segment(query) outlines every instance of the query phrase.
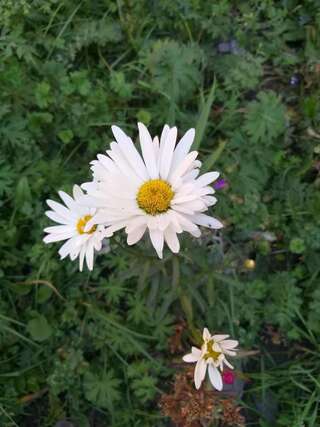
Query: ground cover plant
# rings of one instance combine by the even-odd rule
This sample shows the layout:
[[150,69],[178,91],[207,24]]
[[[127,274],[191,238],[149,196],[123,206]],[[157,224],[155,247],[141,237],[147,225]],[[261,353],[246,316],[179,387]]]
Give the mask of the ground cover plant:
[[[155,1],[67,0],[8,0],[0,2],[0,99],[0,181],[1,225],[0,254],[0,426],[78,427],[131,426],[319,426],[320,372],[319,252],[320,248],[320,157],[320,12],[316,1],[285,0],[209,1],[199,0]],[[179,140],[190,127],[196,129],[192,150],[198,150],[202,173],[219,170],[221,176],[213,184],[218,203],[208,211],[225,225],[221,230],[202,229],[201,238],[180,234],[180,251],[176,255],[166,248],[160,260],[147,237],[134,246],[127,246],[125,232],[118,231],[95,258],[92,272],[85,265],[80,273],[78,260],[59,259],[57,243],[44,244],[44,228],[54,225],[45,215],[47,198],[58,201],[58,189],[72,194],[73,185],[91,181],[89,162],[108,149],[113,138],[110,126],[117,125],[138,144],[137,121],[146,125],[152,135],[160,135],[164,125],[177,126]],[[223,391],[215,390],[207,379],[197,391],[193,381],[194,365],[182,361],[193,345],[200,349],[202,331],[206,326],[212,334],[227,334],[239,342],[238,354],[230,360],[236,369],[222,372]]]

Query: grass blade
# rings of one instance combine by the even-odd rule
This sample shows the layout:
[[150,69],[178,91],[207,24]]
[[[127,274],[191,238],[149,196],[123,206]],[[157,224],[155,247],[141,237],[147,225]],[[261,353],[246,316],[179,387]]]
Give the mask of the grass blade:
[[195,139],[193,144],[193,148],[194,150],[198,150],[203,139],[208,122],[211,109],[214,100],[216,88],[216,80],[215,78],[211,88],[207,99],[203,107],[198,120],[196,128],[196,134]]

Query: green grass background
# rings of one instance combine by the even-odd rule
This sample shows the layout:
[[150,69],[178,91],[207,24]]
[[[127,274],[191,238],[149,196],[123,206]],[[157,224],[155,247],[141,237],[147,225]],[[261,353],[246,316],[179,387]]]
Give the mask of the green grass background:
[[[169,339],[177,322],[184,318],[197,329],[207,326],[213,331],[228,332],[240,341],[242,349],[258,351],[255,355],[237,360],[237,370],[243,370],[246,380],[242,403],[248,426],[319,427],[318,411],[320,392],[319,332],[320,328],[319,250],[320,246],[320,126],[320,13],[317,1],[280,0],[217,1],[197,0],[65,0],[1,0],[0,5],[0,207],[0,426],[49,427],[66,418],[76,426],[170,426],[169,421],[161,414],[157,402],[163,392],[167,392],[181,356],[169,353]],[[55,198],[59,189],[70,192],[73,184],[90,180],[88,163],[111,142],[110,126],[116,123],[136,139],[136,121],[142,121],[158,134],[165,123],[178,125],[180,135],[192,126],[197,128],[196,143],[205,170],[219,170],[229,186],[218,193],[219,202],[213,213],[227,225],[217,236],[206,231],[198,242],[185,236],[179,258],[167,253],[162,263],[144,246],[127,250],[120,234],[112,244],[112,252],[98,256],[93,273],[79,273],[77,262],[58,260],[57,245],[43,245],[43,228],[50,223],[44,215],[46,198]],[[183,348],[188,352],[192,338],[189,327],[183,335]],[[255,260],[254,270],[244,266],[245,259]]]

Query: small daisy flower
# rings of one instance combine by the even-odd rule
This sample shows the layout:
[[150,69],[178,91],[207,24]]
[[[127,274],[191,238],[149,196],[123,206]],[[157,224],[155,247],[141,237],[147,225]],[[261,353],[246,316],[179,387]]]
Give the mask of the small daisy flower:
[[102,246],[102,241],[107,235],[105,227],[94,225],[88,230],[85,229],[87,224],[96,213],[96,209],[79,204],[79,199],[83,198],[84,194],[79,186],[74,185],[73,190],[73,198],[61,190],[58,194],[66,206],[51,200],[47,200],[47,203],[52,210],[46,212],[47,217],[62,225],[53,226],[45,228],[44,232],[48,233],[43,240],[46,243],[56,242],[60,241],[67,240],[61,247],[59,251],[62,260],[69,255],[71,260],[75,260],[79,256],[79,267],[82,272],[84,257],[89,270],[93,270],[94,254],[94,250],[99,251]]
[[191,352],[183,357],[183,360],[188,363],[196,363],[194,374],[194,380],[196,389],[199,389],[205,377],[207,368],[208,367],[209,378],[212,385],[216,390],[221,391],[223,387],[223,382],[221,373],[225,364],[231,369],[234,367],[226,360],[226,356],[235,356],[237,351],[238,341],[228,339],[230,335],[211,335],[206,327],[203,331],[203,343],[200,349],[193,347]]
[[220,176],[218,172],[208,172],[199,177],[199,168],[202,163],[196,160],[198,153],[195,151],[189,152],[195,135],[195,129],[189,129],[176,146],[177,128],[165,125],[160,138],[156,137],[152,140],[148,130],[142,123],[138,123],[139,135],[142,156],[138,151],[130,138],[118,126],[111,126],[116,142],[112,142],[105,155],[99,154],[96,161],[91,162],[94,181],[81,186],[88,192],[86,203],[100,209],[86,227],[90,227],[94,224],[102,224],[106,225],[110,233],[125,229],[128,245],[132,245],[138,242],[148,230],[152,244],[161,259],[163,255],[164,241],[173,253],[179,253],[180,245],[177,235],[185,231],[196,237],[200,237],[201,233],[199,226],[204,226],[213,229],[219,229],[224,226],[220,221],[204,213],[208,208],[216,203],[213,187],[209,185]]

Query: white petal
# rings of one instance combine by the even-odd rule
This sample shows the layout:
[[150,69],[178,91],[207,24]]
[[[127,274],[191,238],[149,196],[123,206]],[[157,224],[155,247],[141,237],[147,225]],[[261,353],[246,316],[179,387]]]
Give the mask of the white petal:
[[157,215],[158,221],[158,228],[162,231],[166,230],[169,225],[171,218],[169,213],[167,212],[159,215]]
[[160,145],[162,145],[166,138],[168,131],[169,133],[170,127],[166,124],[165,124],[162,131],[160,139]]
[[214,218],[204,214],[199,213],[201,214],[192,215],[192,220],[197,224],[201,226],[204,226],[213,229],[219,229],[223,227],[223,224],[218,220]]
[[163,232],[159,230],[155,229],[151,229],[153,230],[149,230],[151,242],[155,249],[160,259],[162,259],[163,256],[162,251],[163,253],[164,236]]
[[[103,173],[107,171],[108,172],[112,173],[116,173],[118,172],[118,168],[114,161],[107,156],[102,154],[98,154],[97,157],[99,162],[103,168],[105,168],[106,171],[102,170]],[[94,161],[91,163],[97,166],[98,164]]]
[[225,358],[223,362],[225,362],[223,363],[227,365],[225,366],[227,366],[231,369],[234,369],[233,365]]
[[171,168],[170,175],[174,170],[179,163],[186,157],[189,152],[194,139],[195,133],[195,129],[191,128],[186,132],[177,145],[175,150],[174,153]]
[[203,196],[202,199],[208,207],[211,206],[215,205],[217,202],[217,201],[216,197],[212,196]]
[[152,215],[146,215],[147,225],[150,231],[151,230],[159,230],[160,221],[159,220],[160,215],[150,216]]
[[202,162],[198,160],[195,160],[191,166],[190,165],[190,169],[197,168],[197,169],[201,168],[202,164]]
[[232,356],[236,356],[237,352],[236,354],[236,351],[232,351],[227,349],[224,349],[223,352],[227,355]]
[[132,167],[126,156],[124,155],[119,146],[115,141],[110,144],[111,150],[107,150],[108,154],[118,167],[124,177],[135,185],[139,185],[142,183],[143,179],[139,177],[135,170],[136,168],[136,164]]
[[177,129],[178,128],[174,127],[169,130],[169,131],[163,144],[163,147],[161,147],[160,170],[160,177],[165,180],[167,179],[171,166],[176,139],[177,135]]
[[74,222],[74,219],[70,218],[66,219],[67,218],[63,217],[57,213],[53,211],[47,211],[46,210],[45,215],[54,221],[61,224],[70,224]]
[[144,225],[135,229],[130,233],[128,234],[127,239],[127,243],[128,245],[132,245],[136,243],[142,238],[144,234],[146,229],[146,225]]
[[199,228],[191,221],[185,216],[184,215],[179,213],[180,212],[173,211],[173,214],[176,220],[179,224],[183,230],[188,232],[195,237],[199,237],[201,236],[201,232]]
[[168,246],[173,253],[178,253],[180,249],[180,245],[179,240],[175,231],[173,231],[171,227],[168,227],[164,232],[164,238]]
[[59,226],[54,226],[46,227],[43,232],[57,234],[61,234],[67,232],[73,231],[74,234],[76,234],[76,230],[75,227],[68,225],[57,225]]
[[[207,208],[205,204],[201,199],[197,199],[189,202],[185,202],[178,204],[173,205],[172,208],[176,211],[178,211],[184,213],[188,215],[194,215],[196,211],[197,212],[202,211],[202,210]],[[198,224],[195,219],[194,222]]]
[[218,178],[220,174],[217,172],[209,172],[200,176],[196,181],[196,183],[197,187],[201,187],[206,186],[214,181]]
[[140,154],[134,145],[132,139],[125,134],[120,128],[116,126],[112,126],[111,128],[114,135],[118,143],[120,149],[130,165],[138,176],[143,180],[147,179],[148,177],[147,171]]
[[73,261],[78,257],[81,250],[81,247],[77,247],[73,249],[71,253],[70,251],[70,259]]
[[43,240],[45,243],[49,243],[56,242],[68,239],[74,235],[74,232],[70,233],[72,234],[65,233],[57,234],[49,234],[43,238]]
[[179,234],[183,232],[183,230],[178,220],[174,211],[175,210],[170,209],[167,213],[170,219],[170,225],[173,229],[175,232]]
[[119,127],[115,125],[114,124],[111,128],[113,134],[117,142],[119,143],[123,141],[123,142],[127,142],[127,138],[128,140],[129,138],[123,130]]
[[203,340],[209,340],[211,339],[211,335],[208,329],[205,327],[203,330],[203,335],[202,333]]
[[76,203],[73,198],[63,191],[59,191],[58,193],[60,197],[65,204],[70,210],[78,212],[81,211]]
[[216,390],[221,391],[223,388],[222,376],[221,375],[217,368],[214,365],[210,364],[208,368],[209,378],[212,385]]
[[48,200],[46,201],[49,207],[56,212],[61,216],[66,219],[71,219],[71,218],[75,219],[77,218],[77,214],[68,209],[64,206],[63,205],[52,200]]
[[195,368],[194,377],[195,385],[196,389],[199,389],[201,386],[201,384],[205,377],[206,371],[206,364],[205,360],[201,358],[198,361]]
[[[213,342],[213,343],[212,347],[213,351],[221,353],[219,352],[223,352],[222,351],[221,343]],[[221,357],[224,358],[224,355],[222,354],[220,354]]]
[[158,136],[155,136],[153,140],[153,146],[155,154],[157,161],[157,165],[159,168],[160,154],[160,144]]
[[188,181],[194,180],[198,176],[200,172],[199,169],[192,169],[192,170],[186,173],[183,177],[183,181],[187,182]]
[[179,204],[189,202],[194,200],[198,198],[199,197],[197,194],[193,193],[185,195],[181,195],[178,193],[180,193],[179,191],[173,199],[171,203],[171,205]]
[[75,200],[76,200],[83,196],[84,193],[83,192],[79,185],[74,185],[73,188],[73,196]]
[[193,353],[189,353],[189,354],[184,355],[182,359],[183,359],[184,362],[189,363],[194,363],[198,361],[199,360],[199,356]]
[[125,230],[127,234],[129,234],[137,228],[139,228],[143,225],[146,225],[147,223],[146,215],[140,215],[142,216],[132,217],[129,220],[128,218],[128,223]]
[[83,269],[83,265],[85,254],[85,246],[83,246],[80,251],[79,258],[79,270],[82,271]]
[[92,271],[93,267],[94,252],[93,245],[92,241],[89,241],[86,250],[86,262],[89,270]]
[[145,164],[149,175],[151,179],[158,178],[159,175],[158,170],[152,139],[147,129],[144,124],[138,122],[139,135],[140,143]]
[[219,342],[224,340],[228,338],[229,336],[230,335],[226,335],[216,334],[217,335],[213,335],[212,337],[214,340],[215,341],[219,343]]
[[178,166],[170,178],[170,182],[174,190],[176,189],[179,182],[179,180],[183,174],[187,171],[189,167],[193,162],[197,156],[199,154],[195,151],[194,151],[190,153],[185,157],[185,158]]
[[175,207],[173,207],[172,212],[172,214],[179,223],[183,230],[183,231],[187,231],[192,233],[192,231],[194,231],[199,228],[194,224],[192,220],[192,216],[185,215],[180,213],[175,210]]
[[196,347],[192,346],[191,350],[193,354],[198,355],[200,358],[201,352],[202,354],[201,350]]
[[221,342],[220,345],[223,349],[232,349],[238,346],[239,342],[236,340],[225,340]]
[[206,187],[202,187],[199,189],[197,189],[197,193],[199,196],[203,196],[211,194],[214,194],[215,192],[214,188],[209,186],[204,186]]
[[58,252],[62,260],[63,259],[73,251],[75,247],[75,243],[77,238],[77,236],[75,236],[65,242],[60,248]]
[[[127,219],[119,221],[116,222],[112,225],[106,228],[106,230],[108,234],[108,236],[112,235],[114,232],[126,227],[127,223]],[[86,223],[89,224],[89,223],[90,222]]]

